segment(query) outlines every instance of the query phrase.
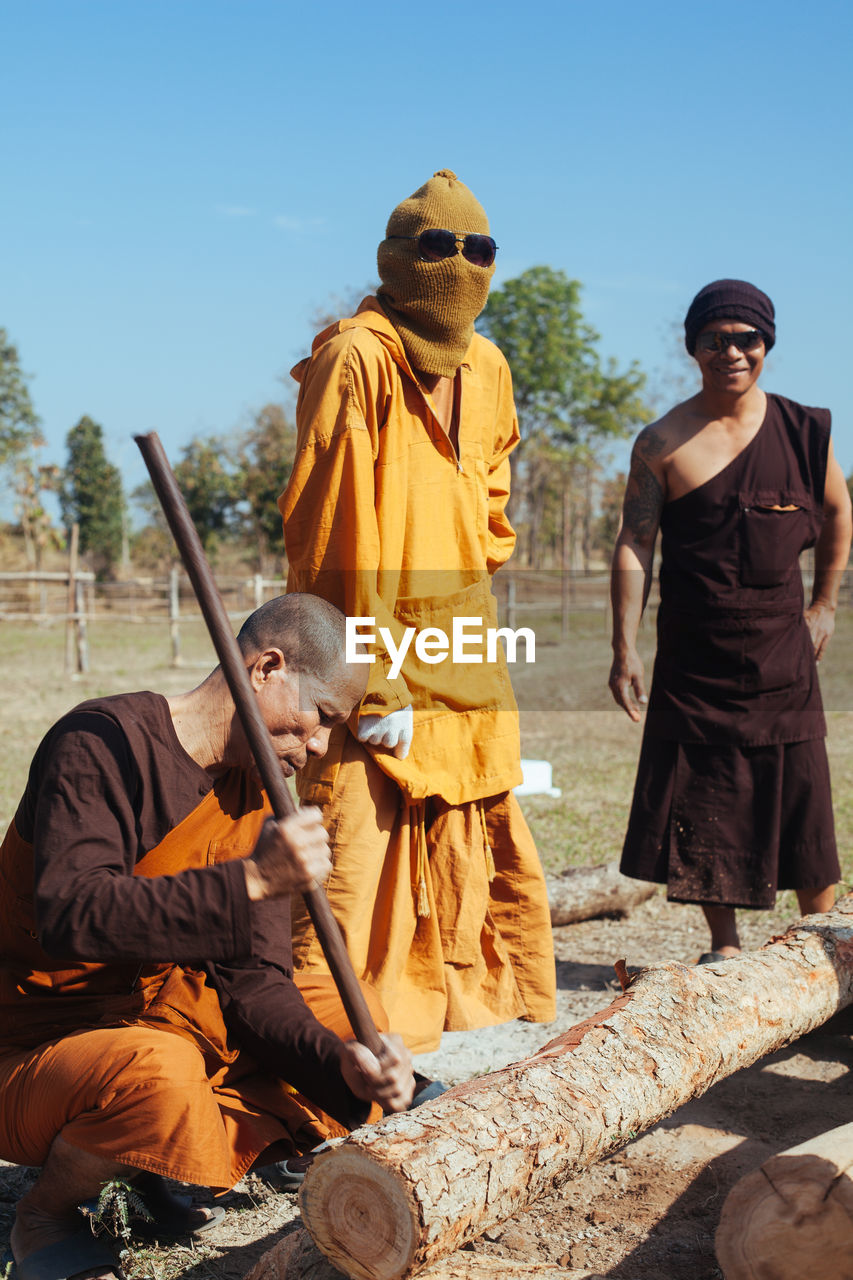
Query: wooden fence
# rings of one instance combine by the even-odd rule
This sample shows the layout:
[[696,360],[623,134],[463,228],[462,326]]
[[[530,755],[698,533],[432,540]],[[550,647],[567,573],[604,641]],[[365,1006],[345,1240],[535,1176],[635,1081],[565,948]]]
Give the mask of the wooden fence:
[[[65,672],[86,672],[89,668],[88,628],[108,619],[163,626],[169,629],[172,665],[181,666],[181,626],[199,621],[200,614],[189,580],[177,566],[164,578],[137,578],[114,582],[97,582],[92,573],[75,569],[72,556],[67,572],[0,572],[0,621],[22,621],[66,626]],[[611,619],[608,574],[603,570],[587,572],[537,571],[505,567],[496,577],[494,585],[501,625],[515,630],[527,625],[552,642],[565,641],[574,629],[594,627],[609,632]],[[217,574],[217,582],[229,617],[239,624],[250,612],[286,589],[285,579]],[[846,573],[840,602],[853,604],[853,574]],[[812,581],[811,565],[804,556],[803,575],[807,599]],[[652,620],[658,592],[655,585],[644,624]]]
[[[181,666],[181,623],[198,620],[201,616],[187,576],[175,566],[166,578],[138,578],[115,582],[97,582],[94,574],[70,569],[64,572],[0,572],[0,621],[22,621],[45,625],[66,625],[65,669],[67,673],[86,673],[89,669],[89,627],[107,619],[169,627],[172,665]],[[267,579],[258,574],[249,577],[223,576],[216,579],[230,618],[240,621],[267,600],[285,591],[286,585],[283,579]]]

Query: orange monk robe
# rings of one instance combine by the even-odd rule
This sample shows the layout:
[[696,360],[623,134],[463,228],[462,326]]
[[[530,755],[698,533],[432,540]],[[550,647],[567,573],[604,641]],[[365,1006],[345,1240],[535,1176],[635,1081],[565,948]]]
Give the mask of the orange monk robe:
[[[270,1071],[263,1070],[226,1027],[217,992],[204,972],[175,964],[109,964],[57,961],[44,953],[38,941],[33,905],[33,850],[12,824],[0,850],[0,918],[4,935],[3,981],[0,985],[0,1156],[19,1164],[43,1165],[53,1138],[60,1132],[69,1143],[92,1154],[191,1183],[221,1188],[232,1187],[264,1151],[270,1160],[310,1148],[330,1136],[342,1136],[348,1129]],[[243,857],[251,851],[270,809],[244,775],[234,771],[223,776],[188,816],[136,864],[134,875],[153,877]],[[299,980],[305,1000],[324,1024],[344,1038],[352,1035],[332,983],[322,980]],[[385,1030],[384,1013],[372,993],[365,991],[375,1020]]]
[[[546,1021],[554,1017],[554,965],[546,891],[537,852],[510,789],[521,780],[518,714],[501,645],[490,662],[484,645],[468,645],[481,662],[423,661],[411,643],[400,674],[392,677],[392,655],[376,644],[361,714],[385,713],[412,705],[415,737],[406,760],[356,742],[350,729],[335,729],[325,759],[310,762],[296,780],[301,799],[322,805],[333,844],[334,869],[328,893],[358,973],[377,986],[393,1026],[416,1051],[436,1046],[442,1029],[465,1029],[521,1016]],[[510,481],[509,455],[519,440],[509,368],[496,346],[477,334],[457,375],[458,453],[440,424],[430,398],[418,383],[396,331],[376,300],[368,297],[355,317],[336,323],[315,339],[312,357],[293,370],[299,383],[297,456],[289,483],[280,500],[290,572],[287,588],[325,596],[351,617],[373,618],[372,632],[386,626],[399,647],[405,627],[434,628],[452,638],[454,618],[479,618],[482,633],[498,625],[490,578],[511,553],[516,538],[505,513]],[[303,972],[325,970],[309,921],[296,904],[294,916],[294,962]]]

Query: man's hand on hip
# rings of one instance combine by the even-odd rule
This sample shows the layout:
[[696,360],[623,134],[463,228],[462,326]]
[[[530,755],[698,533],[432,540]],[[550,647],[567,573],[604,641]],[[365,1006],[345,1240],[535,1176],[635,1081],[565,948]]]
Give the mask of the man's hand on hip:
[[408,754],[413,736],[413,711],[411,705],[383,716],[373,714],[362,716],[358,719],[357,736],[359,741],[377,747],[382,747],[392,752],[397,759],[404,759]]
[[281,820],[267,819],[252,854],[243,861],[249,898],[255,900],[279,897],[313,888],[325,881],[331,870],[328,835],[322,822],[322,814],[319,808],[308,806]]

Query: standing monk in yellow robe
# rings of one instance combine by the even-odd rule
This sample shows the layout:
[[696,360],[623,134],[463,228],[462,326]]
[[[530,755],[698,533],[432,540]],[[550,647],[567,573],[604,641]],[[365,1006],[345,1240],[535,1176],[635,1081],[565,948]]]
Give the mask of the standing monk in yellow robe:
[[[500,642],[487,643],[487,631],[498,626],[490,576],[510,557],[516,537],[505,513],[510,483],[509,455],[519,441],[509,368],[499,349],[474,331],[474,320],[486,304],[496,248],[483,207],[452,172],[443,169],[394,209],[378,252],[380,291],[315,339],[312,354],[292,371],[300,386],[297,408],[298,448],[292,476],[279,501],[290,570],[289,589],[316,593],[336,604],[370,642],[367,692],[348,722],[333,731],[325,760],[310,762],[297,783],[302,801],[322,806],[334,863],[327,891],[358,973],[378,990],[391,1022],[414,1052],[436,1048],[443,1029],[460,1030],[521,1018],[542,1022],[554,1018],[554,960],[545,882],[535,846],[511,788],[521,781],[518,715]],[[294,906],[294,964],[302,972],[324,972],[321,949],[307,916]],[[466,634],[453,660],[454,625]]]

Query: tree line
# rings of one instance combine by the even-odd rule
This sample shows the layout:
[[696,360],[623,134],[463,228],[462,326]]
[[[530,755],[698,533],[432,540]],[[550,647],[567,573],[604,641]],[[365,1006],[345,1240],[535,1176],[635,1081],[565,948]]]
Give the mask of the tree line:
[[[582,315],[582,284],[549,267],[538,265],[493,290],[476,327],[502,349],[511,368],[522,442],[512,457],[513,480],[510,516],[520,536],[515,563],[534,568],[588,569],[595,555],[607,557],[616,534],[625,476],[611,474],[612,448],[654,417],[646,376],[635,361],[623,369],[599,352],[600,336]],[[38,569],[49,549],[61,547],[66,529],[78,524],[80,553],[101,577],[115,576],[132,556],[135,567],[160,568],[174,556],[171,540],[149,482],[127,496],[119,470],[107,458],[102,426],[85,414],[67,433],[65,465],[41,461],[45,441],[16,349],[5,330],[0,329],[0,468],[14,492],[16,523],[12,532],[23,542],[28,564]],[[215,558],[226,547],[267,576],[277,571],[284,551],[276,500],[288,478],[295,452],[296,432],[290,409],[272,402],[253,414],[248,426],[218,435],[198,436],[183,447],[174,469],[206,550]],[[143,515],[142,527],[130,528],[129,510],[131,499]],[[50,518],[48,494],[58,496],[61,524]]]

